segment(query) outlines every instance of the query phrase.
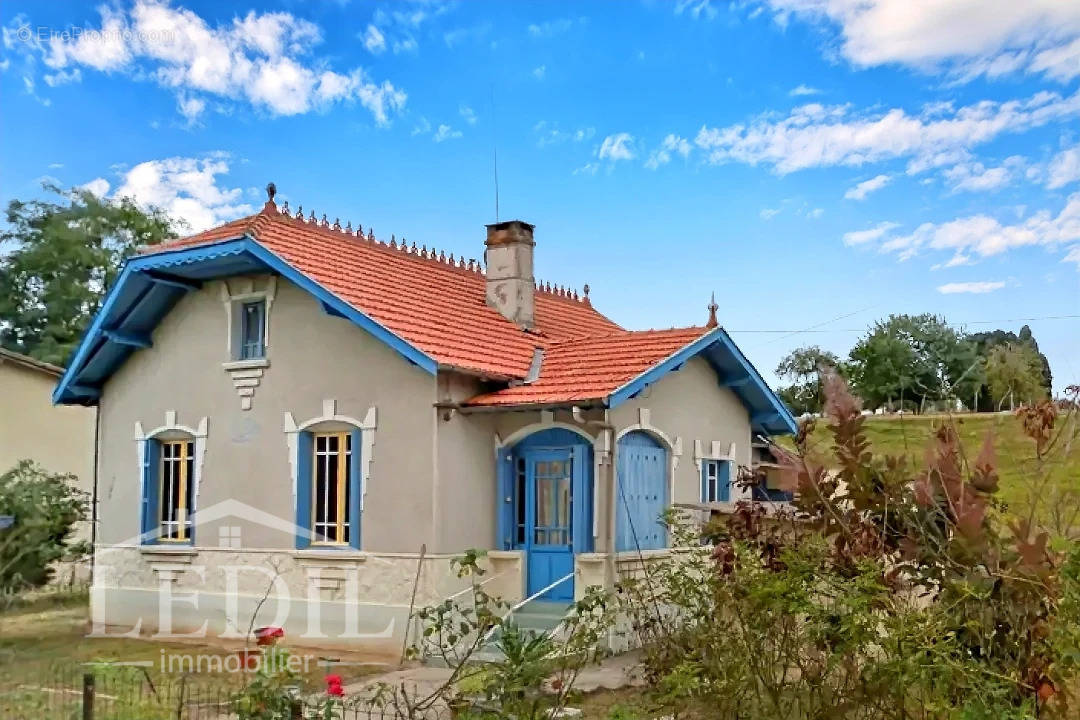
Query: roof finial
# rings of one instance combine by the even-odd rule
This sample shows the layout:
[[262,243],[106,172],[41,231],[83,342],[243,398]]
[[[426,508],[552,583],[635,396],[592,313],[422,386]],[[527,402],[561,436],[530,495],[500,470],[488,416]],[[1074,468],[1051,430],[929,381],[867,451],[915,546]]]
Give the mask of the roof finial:
[[587,283],[583,287],[583,293],[582,302],[591,306],[591,302],[589,296],[590,291],[590,287]]
[[268,199],[262,210],[269,212],[276,212],[277,209],[274,200],[276,193],[276,185],[271,181],[266,187]]
[[712,292],[711,299],[708,307],[709,313],[709,317],[705,328],[714,328],[718,326],[718,322],[716,313],[718,309],[718,306],[715,301],[715,292]]

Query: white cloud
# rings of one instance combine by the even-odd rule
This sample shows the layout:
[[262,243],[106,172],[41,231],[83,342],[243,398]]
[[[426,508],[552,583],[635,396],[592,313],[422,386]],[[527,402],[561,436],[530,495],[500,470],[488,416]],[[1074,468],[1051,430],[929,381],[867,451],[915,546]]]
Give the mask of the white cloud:
[[[176,157],[139,163],[122,174],[121,184],[110,196],[115,199],[129,197],[142,208],[159,207],[170,216],[185,221],[190,232],[198,232],[254,211],[252,206],[242,202],[243,189],[218,186],[218,176],[229,172],[228,155],[219,153],[203,158],[190,158]],[[101,177],[83,186],[102,195],[108,190],[109,183]]]
[[462,137],[462,131],[453,129],[451,126],[444,124],[440,124],[433,136],[433,141],[437,143],[452,139],[456,139]]
[[788,94],[793,97],[809,96],[821,94],[821,90],[804,84],[801,84],[791,90]]
[[1005,133],[1015,133],[1080,115],[1080,91],[1068,96],[1043,91],[1025,99],[1002,102],[986,100],[956,109],[925,108],[916,116],[896,107],[883,113],[853,113],[848,106],[802,105],[780,119],[767,113],[747,123],[718,128],[703,126],[694,141],[712,163],[741,162],[753,165],[766,164],[783,174],[811,167],[834,166],[858,166],[868,163],[900,158],[911,158],[909,173],[953,163],[967,156],[967,148],[989,141]]
[[533,69],[532,73],[534,77],[538,80],[543,80],[546,74],[546,65],[541,65]]
[[946,72],[962,80],[982,75],[993,77],[1019,71],[1044,73],[1062,83],[1080,75],[1080,3],[1063,0],[929,0],[918,2],[911,0],[765,0],[773,9],[778,22],[785,25],[792,15],[838,27],[840,53],[854,65],[862,67],[899,63],[927,72]]
[[1075,263],[1079,272],[1080,270],[1080,245],[1076,245],[1071,247],[1061,262]]
[[891,181],[891,176],[885,174],[881,174],[859,183],[845,192],[844,199],[862,200],[866,198],[869,194],[882,188]]
[[[209,96],[237,103],[246,103],[275,115],[293,115],[318,110],[340,102],[358,102],[370,112],[380,126],[388,124],[390,116],[404,106],[407,94],[387,81],[377,82],[359,67],[341,73],[329,68],[326,61],[310,56],[311,49],[323,40],[318,26],[286,12],[252,12],[215,25],[189,9],[171,6],[166,0],[137,0],[127,12],[102,5],[100,26],[87,28],[75,37],[54,36],[46,42],[21,45],[24,51],[41,57],[48,70],[44,78],[51,85],[79,81],[81,68],[110,73],[121,73],[136,80],[149,79],[177,94],[179,110],[190,120],[190,113]],[[365,40],[375,42],[375,34]]]
[[109,182],[104,178],[99,177],[84,184],[79,186],[79,189],[88,191],[97,197],[102,198],[106,196],[111,186]]
[[938,292],[942,294],[983,294],[995,291],[1005,287],[1005,281],[977,281],[973,282],[962,282],[948,283],[937,287]]
[[781,212],[781,208],[763,208],[759,213],[760,218],[767,221],[771,219]]
[[634,148],[634,140],[633,136],[626,132],[622,132],[605,137],[598,151],[597,157],[601,160],[608,160],[613,163],[623,160],[632,160],[636,155]]
[[942,173],[954,191],[964,191],[981,192],[997,190],[1007,185],[1024,166],[1025,162],[1021,156],[1013,156],[1006,159],[1002,165],[995,167],[987,167],[981,162],[969,162],[961,163],[947,169]]
[[470,125],[476,125],[478,118],[474,110],[470,107],[466,105],[461,105],[459,108],[459,113],[464,120]]
[[421,116],[414,127],[411,133],[412,136],[429,133],[432,128],[431,124],[425,116]]
[[1080,193],[1073,193],[1056,216],[1045,209],[1011,224],[1004,225],[995,218],[982,214],[965,217],[943,223],[923,223],[911,234],[894,237],[882,244],[881,251],[896,253],[900,259],[907,259],[925,250],[953,252],[954,257],[973,255],[984,257],[995,256],[1020,247],[1042,247],[1053,248],[1080,240]]
[[823,208],[815,208],[806,212],[806,217],[813,219],[818,219],[822,217],[825,212]]
[[595,135],[595,127],[579,128],[571,132],[562,130],[556,122],[540,120],[533,127],[533,131],[538,135],[537,146],[541,148],[551,145],[555,145],[570,141],[577,143],[590,139]]
[[599,164],[590,162],[583,166],[574,170],[572,174],[575,175],[595,175],[599,168]]
[[661,144],[660,148],[652,152],[644,165],[650,169],[656,169],[661,166],[670,162],[672,152],[677,153],[685,159],[689,156],[692,148],[690,142],[686,139],[674,134],[669,134],[664,139]]
[[529,35],[535,38],[549,38],[566,32],[573,28],[576,24],[585,24],[588,18],[582,17],[577,18],[565,18],[530,24],[527,28]]
[[701,18],[712,20],[718,15],[719,11],[713,5],[711,0],[677,0],[675,7],[676,14],[681,14],[685,12],[696,20]]
[[206,106],[205,101],[198,97],[181,94],[177,98],[179,112],[185,118],[189,125],[195,123],[204,111]]
[[894,229],[900,226],[899,223],[887,221],[865,230],[853,231],[844,234],[842,238],[844,244],[848,246],[855,246],[877,241],[883,238]]
[[1047,187],[1051,189],[1057,189],[1080,179],[1080,143],[1077,146],[1064,150],[1052,158],[1047,169]]
[[361,37],[365,47],[368,51],[374,54],[379,54],[385,51],[387,43],[384,34],[373,24],[369,24]]

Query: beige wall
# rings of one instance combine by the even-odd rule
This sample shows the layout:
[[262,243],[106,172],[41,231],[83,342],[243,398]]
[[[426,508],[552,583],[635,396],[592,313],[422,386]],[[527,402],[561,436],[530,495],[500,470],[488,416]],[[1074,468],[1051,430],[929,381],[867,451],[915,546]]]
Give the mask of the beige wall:
[[58,380],[56,376],[41,370],[29,368],[0,355],[0,473],[5,472],[22,459],[32,459],[51,472],[75,474],[79,479],[79,487],[89,493],[92,488],[92,477],[95,409],[91,407],[73,406],[53,406],[51,394]]
[[680,438],[682,449],[674,476],[673,503],[692,503],[700,501],[700,469],[695,458],[695,439],[707,449],[717,440],[725,453],[735,443],[735,460],[741,466],[749,466],[751,461],[751,429],[749,412],[738,397],[730,389],[720,386],[716,373],[704,358],[689,360],[679,371],[669,373],[659,382],[645,389],[640,395],[626,402],[611,412],[612,423],[621,431],[640,423],[642,409],[647,410],[649,424],[661,431],[673,442]]
[[[401,358],[397,353],[347,320],[325,314],[311,295],[280,279],[269,314],[267,357],[270,363],[253,395],[251,410],[243,410],[232,378],[221,364],[228,361],[227,319],[219,280],[185,296],[153,331],[153,347],[135,352],[106,384],[101,403],[100,502],[100,544],[126,542],[139,534],[139,474],[135,424],[137,420],[147,432],[165,424],[166,412],[175,411],[177,423],[197,428],[201,418],[207,418],[206,450],[196,507],[204,509],[231,498],[292,523],[295,511],[287,439],[282,427],[285,412],[291,413],[298,424],[322,415],[323,399],[335,399],[337,414],[363,420],[371,407],[377,410],[377,424],[371,468],[362,517],[363,550],[414,553],[422,543],[434,544],[430,519],[433,514],[432,472],[435,378]],[[218,546],[220,525],[240,526],[243,547],[282,549],[295,545],[290,533],[228,517],[199,528],[195,543],[200,546]]]

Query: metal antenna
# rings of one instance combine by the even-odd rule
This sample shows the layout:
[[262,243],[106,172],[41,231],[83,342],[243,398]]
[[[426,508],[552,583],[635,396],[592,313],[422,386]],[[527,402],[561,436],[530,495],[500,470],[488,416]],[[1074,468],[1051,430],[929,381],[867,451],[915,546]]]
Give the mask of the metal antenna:
[[499,192],[498,175],[497,152],[497,117],[495,101],[495,94],[494,83],[492,83],[491,88],[492,119],[493,129],[493,157],[495,204],[495,222],[499,223]]

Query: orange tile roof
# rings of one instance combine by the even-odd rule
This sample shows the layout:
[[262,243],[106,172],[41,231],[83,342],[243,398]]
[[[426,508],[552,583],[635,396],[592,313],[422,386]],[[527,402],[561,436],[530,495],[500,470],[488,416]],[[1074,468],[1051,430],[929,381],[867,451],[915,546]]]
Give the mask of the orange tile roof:
[[673,355],[712,329],[705,327],[690,327],[670,330],[616,331],[597,336],[573,339],[551,343],[545,350],[538,379],[526,385],[518,385],[472,398],[467,405],[478,406],[528,405],[603,399],[662,360]]
[[273,203],[267,203],[262,212],[186,238],[170,241],[147,250],[153,252],[224,241],[246,234],[314,281],[428,355],[442,365],[504,379],[525,378],[536,348],[573,338],[611,334],[622,329],[592,307],[588,299],[580,300],[562,293],[538,289],[535,296],[535,327],[529,332],[512,323],[486,304],[486,280],[478,265],[471,270],[462,260],[454,261],[421,254],[362,235],[353,235],[324,223],[298,219],[277,211]]

